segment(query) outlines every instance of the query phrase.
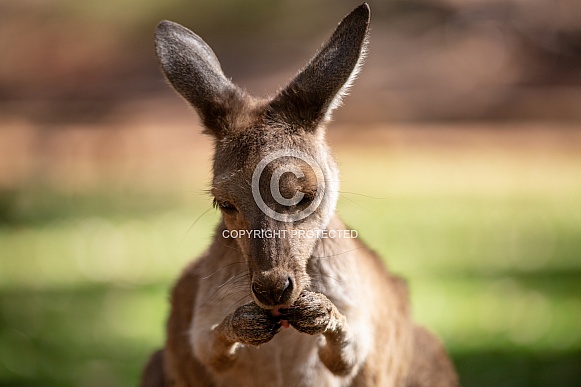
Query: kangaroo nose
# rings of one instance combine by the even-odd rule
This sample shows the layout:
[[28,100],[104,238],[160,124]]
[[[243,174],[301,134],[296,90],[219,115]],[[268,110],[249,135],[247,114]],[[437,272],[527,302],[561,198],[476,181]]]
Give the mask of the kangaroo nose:
[[252,282],[252,291],[259,302],[267,307],[272,307],[283,304],[290,300],[294,286],[292,276],[287,276],[279,279],[278,280],[274,279],[258,278]]

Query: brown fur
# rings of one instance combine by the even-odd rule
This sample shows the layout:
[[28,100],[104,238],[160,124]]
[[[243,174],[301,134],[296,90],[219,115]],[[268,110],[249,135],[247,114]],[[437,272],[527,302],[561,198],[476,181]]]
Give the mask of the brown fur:
[[[273,385],[314,386],[456,386],[457,382],[453,368],[438,340],[411,321],[405,282],[386,271],[379,257],[358,239],[342,238],[319,238],[315,235],[296,236],[292,233],[320,230],[338,232],[348,229],[334,213],[338,192],[338,172],[324,138],[325,124],[357,71],[365,51],[369,22],[369,7],[363,4],[345,18],[322,49],[288,86],[271,99],[258,100],[246,95],[225,77],[213,52],[196,34],[174,23],[162,22],[158,28],[156,40],[158,57],[167,78],[178,92],[196,108],[208,131],[216,139],[211,193],[223,216],[207,253],[186,268],[173,290],[164,349],[154,354],[143,372],[142,386],[250,386]],[[284,155],[264,168],[265,176],[274,176],[282,167],[278,189],[284,199],[299,198],[291,205],[267,195],[272,189],[267,179],[253,181],[254,172],[263,158],[290,149],[308,155],[321,169],[323,182],[307,163]],[[223,234],[234,230],[274,230],[288,234],[255,238],[230,238]],[[267,207],[282,215],[279,219],[261,209],[253,195],[252,188],[257,188]],[[319,199],[311,214],[301,219],[290,218]]]

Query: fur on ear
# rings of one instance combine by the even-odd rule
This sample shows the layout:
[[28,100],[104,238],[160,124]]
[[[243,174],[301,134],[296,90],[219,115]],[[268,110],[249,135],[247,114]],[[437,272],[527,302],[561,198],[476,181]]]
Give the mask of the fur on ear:
[[364,3],[358,7],[343,19],[331,37],[320,50],[289,84],[270,102],[268,116],[273,121],[310,130],[314,130],[320,123],[329,119],[333,110],[341,104],[341,100],[348,90],[357,75],[365,57],[368,40],[368,33],[370,21],[370,10],[368,5]]
[[228,115],[244,107],[244,92],[237,87],[224,75],[219,62],[211,48],[197,35],[188,29],[176,23],[164,20],[157,25],[155,40],[156,51],[159,62],[167,79],[176,91],[184,97],[197,111],[207,129],[218,138],[222,137],[228,128]]

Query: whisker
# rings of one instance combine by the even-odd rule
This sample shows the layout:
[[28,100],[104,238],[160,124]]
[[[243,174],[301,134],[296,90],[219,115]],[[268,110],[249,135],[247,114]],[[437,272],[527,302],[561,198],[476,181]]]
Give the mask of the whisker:
[[232,305],[227,311],[226,313],[228,314],[232,312],[235,308],[237,308],[242,305],[243,305],[242,301],[249,297],[251,298],[249,291],[248,293],[243,296],[243,297],[239,299],[234,303]]
[[217,286],[218,289],[223,287],[227,285],[231,281],[236,278],[236,275],[235,275],[231,277],[230,278],[220,285]]
[[339,253],[327,255],[319,256],[311,255],[310,259],[311,258],[318,259],[323,259],[330,258],[338,256],[345,254],[362,249],[365,246],[361,246],[353,249],[344,251]]
[[200,278],[203,280],[207,279],[209,278],[218,272],[224,269],[233,265],[247,263],[244,261],[240,261],[236,262],[233,262],[223,266],[218,269],[212,273],[207,276],[203,277]]
[[233,276],[217,287],[216,290],[196,309],[201,309],[218,299],[224,299],[228,292],[233,290],[240,289],[248,289],[248,279],[249,275],[248,271],[244,271]]
[[180,243],[180,244],[184,244],[183,243],[189,233],[192,229],[202,217],[212,210],[211,206],[210,208],[206,209],[202,214],[198,216],[195,220],[190,226],[185,233]]
[[384,197],[377,197],[369,195],[359,193],[355,192],[345,191],[339,190],[338,192],[341,194],[347,194],[360,196],[372,199],[381,200],[386,200],[390,198],[388,196]]
[[225,289],[220,289],[220,291],[216,292],[203,303],[198,309],[202,309],[210,305],[223,304],[225,300],[229,299],[234,295],[239,294],[242,292],[247,292],[246,287],[238,286],[233,286]]
[[336,278],[328,274],[320,273],[315,273],[310,275],[310,277],[314,279],[317,279],[317,277],[323,277],[328,278],[338,283],[346,283],[346,281],[341,279]]
[[357,202],[347,197],[342,194],[340,194],[340,197],[351,202],[352,203],[356,205],[360,208],[366,211],[370,211],[370,209],[369,208],[364,206]]
[[239,250],[240,249],[236,246],[231,246],[219,239],[215,238],[214,241],[225,247],[229,249],[235,250]]
[[248,292],[248,285],[241,283],[239,284],[233,285],[226,288],[222,288],[217,290],[200,305],[196,310],[201,310],[211,304],[222,302],[228,298],[230,298],[230,295],[237,294],[241,292]]

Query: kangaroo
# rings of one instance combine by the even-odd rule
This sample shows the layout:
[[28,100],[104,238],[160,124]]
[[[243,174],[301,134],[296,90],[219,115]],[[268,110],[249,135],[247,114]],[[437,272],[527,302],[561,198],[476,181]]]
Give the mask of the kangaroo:
[[165,347],[151,357],[142,375],[142,386],[456,386],[457,382],[455,371],[440,342],[426,330],[412,323],[406,284],[385,269],[379,257],[351,233],[335,212],[338,195],[338,171],[325,140],[325,127],[359,70],[366,52],[370,15],[368,4],[362,4],[342,20],[329,40],[292,81],[272,98],[262,99],[252,97],[232,83],[223,73],[217,58],[209,46],[193,32],[173,22],[161,21],[156,30],[156,50],[161,67],[168,81],[198,113],[208,134],[214,138],[213,176],[210,192],[222,216],[209,250],[185,269],[173,289]]

